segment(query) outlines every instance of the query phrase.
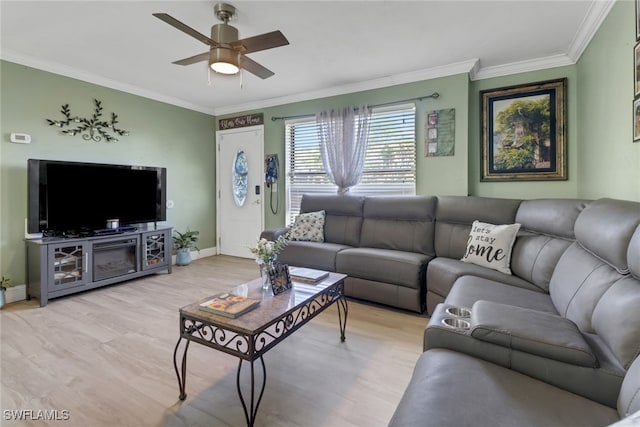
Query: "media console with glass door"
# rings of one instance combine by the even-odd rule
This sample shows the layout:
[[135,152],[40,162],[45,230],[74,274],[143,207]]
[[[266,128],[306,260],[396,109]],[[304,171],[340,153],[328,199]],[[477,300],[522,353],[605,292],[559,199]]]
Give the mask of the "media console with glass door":
[[45,237],[41,239],[27,240],[27,286],[28,298],[37,298],[43,307],[51,299],[163,271],[171,273],[172,227],[160,228],[150,230],[132,231],[101,236],[74,238]]

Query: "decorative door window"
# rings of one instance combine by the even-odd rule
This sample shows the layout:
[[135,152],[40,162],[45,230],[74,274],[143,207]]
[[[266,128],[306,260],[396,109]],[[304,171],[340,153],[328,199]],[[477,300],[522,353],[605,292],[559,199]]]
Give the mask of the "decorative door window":
[[235,204],[239,207],[243,206],[246,200],[248,189],[248,165],[246,153],[242,150],[239,150],[236,155],[233,164],[233,169],[232,190]]

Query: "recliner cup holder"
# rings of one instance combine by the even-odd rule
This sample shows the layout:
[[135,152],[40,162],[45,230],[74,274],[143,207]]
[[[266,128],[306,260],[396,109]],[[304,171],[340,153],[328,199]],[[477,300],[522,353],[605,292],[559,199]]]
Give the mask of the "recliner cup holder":
[[445,326],[456,329],[469,329],[470,327],[470,322],[461,318],[445,318],[441,320],[443,321],[442,322]]
[[452,306],[446,308],[446,313],[452,316],[459,318],[469,318],[471,315],[471,311],[468,309],[461,307],[456,307]]

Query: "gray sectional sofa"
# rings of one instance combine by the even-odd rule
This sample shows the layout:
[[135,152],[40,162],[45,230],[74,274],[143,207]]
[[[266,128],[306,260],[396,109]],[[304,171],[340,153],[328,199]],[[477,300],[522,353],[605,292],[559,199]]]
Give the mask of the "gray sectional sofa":
[[[604,426],[631,415],[640,423],[640,258],[640,204],[604,199],[589,204],[575,221],[575,242],[571,243],[557,261],[549,282],[549,293],[544,293],[470,275],[457,278],[445,300],[435,308],[424,334],[424,352],[416,365],[412,379],[390,423],[393,427],[457,425],[496,426]],[[452,307],[469,308],[464,317],[451,316]],[[450,327],[445,324],[446,319],[456,320],[459,327]],[[461,405],[461,401],[474,402],[470,405]]]
[[[425,305],[425,272],[427,264],[435,255],[433,240],[436,201],[436,197],[384,197],[304,195],[301,204],[301,213],[324,210],[326,214],[324,228],[324,242],[291,241],[278,256],[278,261],[286,264],[339,272],[349,275],[345,281],[345,293],[349,296],[419,312],[423,312]],[[287,232],[286,228],[264,231],[261,236],[275,240],[278,236]]]
[[[325,242],[291,242],[280,258],[282,262],[347,273],[347,295],[420,312],[425,305],[431,317],[424,333],[424,352],[417,363],[413,377],[389,425],[394,426],[444,426],[607,425],[631,414],[640,418],[640,252],[640,203],[609,199],[592,201],[567,199],[519,200],[451,196],[390,198],[330,196],[303,197],[303,212],[326,210]],[[495,224],[521,223],[511,254],[511,275],[460,260],[465,253],[474,220]],[[275,237],[283,230],[264,234]]]

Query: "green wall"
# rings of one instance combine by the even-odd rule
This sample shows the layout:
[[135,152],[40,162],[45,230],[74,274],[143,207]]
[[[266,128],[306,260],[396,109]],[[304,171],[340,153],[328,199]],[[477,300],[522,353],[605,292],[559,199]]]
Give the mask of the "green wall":
[[[200,248],[215,247],[215,179],[214,120],[212,116],[16,64],[2,61],[0,65],[1,108],[0,115],[0,190],[0,260],[1,274],[11,277],[15,284],[25,283],[25,268],[24,223],[27,213],[27,159],[32,158],[158,166],[167,168],[167,197],[175,202],[175,208],[167,210],[167,224],[181,230],[190,227],[201,231]],[[73,116],[89,117],[93,112],[93,98],[102,101],[104,117],[109,118],[112,111],[118,115],[120,127],[130,131],[130,136],[120,137],[118,143],[86,142],[80,137],[61,134],[57,128],[48,125],[45,119],[61,119],[60,106],[68,103]],[[31,144],[15,144],[8,141],[11,132],[28,133],[32,138]],[[82,192],[70,188],[68,206],[82,208]]]
[[[264,113],[265,125],[265,153],[277,153],[280,158],[281,169],[284,170],[284,120],[271,121],[271,117],[281,117],[314,114],[319,111],[366,103],[370,105],[384,104],[422,96],[437,92],[441,95],[438,99],[426,99],[416,102],[416,119],[418,149],[417,154],[417,194],[447,194],[464,195],[468,194],[467,181],[467,170],[468,100],[469,82],[466,73],[452,76],[372,90],[294,103],[257,110],[220,116],[216,119],[258,112]],[[454,108],[456,116],[455,134],[456,138],[455,155],[450,157],[424,157],[424,134],[425,112],[436,109],[447,109]],[[285,194],[283,186],[284,179],[280,179],[280,209],[277,215],[273,215],[269,209],[265,207],[265,224],[267,228],[279,227],[285,223]]]
[[579,164],[578,177],[578,193],[580,197],[593,199],[601,197],[610,197],[640,201],[640,143],[633,143],[633,111],[632,113],[634,69],[633,53],[635,42],[634,1],[617,1],[613,8],[577,64],[577,70],[579,101],[578,107],[579,139],[579,148],[577,154]]
[[[471,194],[481,196],[526,198],[549,197],[573,197],[591,199],[606,197],[640,201],[640,143],[633,143],[632,131],[633,71],[633,48],[635,44],[635,7],[633,1],[617,1],[576,65],[476,81],[470,84],[469,135],[469,188]],[[568,149],[568,181],[520,182],[480,182],[480,91],[487,89],[559,78],[568,77],[567,100]]]
[[[470,194],[487,197],[523,198],[527,199],[551,197],[557,197],[576,198],[578,193],[578,127],[577,113],[578,97],[576,71],[575,66],[568,66],[551,69],[508,76],[475,81],[471,83],[469,114],[469,184]],[[480,91],[496,88],[562,78],[567,78],[566,98],[567,102],[567,160],[568,181],[534,181],[512,182],[480,182],[481,170],[480,154],[481,140],[481,111]]]
[[[0,265],[2,274],[11,276],[15,283],[24,283],[24,219],[26,215],[26,159],[43,158],[163,166],[168,168],[168,198],[175,202],[175,208],[168,210],[167,223],[179,229],[190,227],[201,231],[200,248],[215,247],[215,156],[214,143],[216,119],[261,111],[265,118],[265,153],[278,153],[284,169],[284,121],[271,121],[271,117],[313,114],[322,110],[360,104],[383,104],[440,92],[440,98],[416,102],[418,154],[417,165],[417,194],[445,194],[524,198],[554,197],[589,198],[610,197],[640,201],[640,143],[632,143],[633,47],[635,43],[634,2],[621,0],[616,3],[577,64],[568,66],[470,82],[467,75],[463,74],[290,104],[214,117],[91,84],[7,62],[0,62],[1,85],[0,122]],[[487,89],[567,77],[568,181],[511,182],[480,182],[480,91]],[[88,115],[93,111],[92,98],[102,100],[106,113],[117,112],[122,127],[132,133],[115,144],[83,142],[81,138],[62,135],[46,124],[45,118],[58,118],[61,104],[69,103],[73,114]],[[446,108],[456,109],[456,136],[455,157],[424,158],[424,124],[426,111]],[[279,191],[280,209],[276,216],[266,209],[265,225],[269,228],[284,225],[285,195],[282,184]],[[10,132],[30,133],[34,140],[29,146],[9,143]]]

